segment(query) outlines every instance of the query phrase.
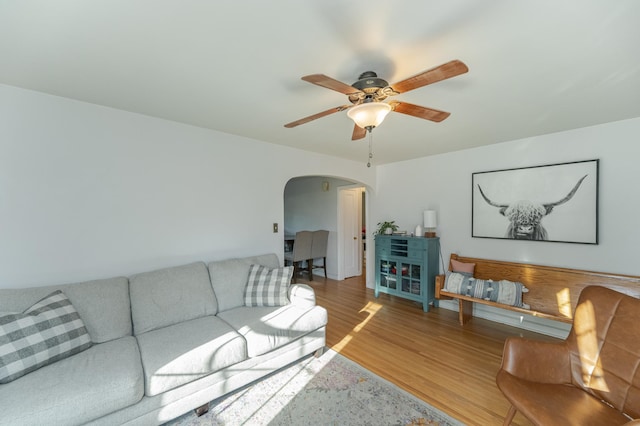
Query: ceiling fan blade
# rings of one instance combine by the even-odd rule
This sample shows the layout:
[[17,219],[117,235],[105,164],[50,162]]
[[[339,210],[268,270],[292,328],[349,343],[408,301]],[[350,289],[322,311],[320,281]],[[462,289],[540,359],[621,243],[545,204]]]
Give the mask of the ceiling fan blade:
[[333,90],[344,94],[348,95],[360,92],[361,91],[351,86],[334,79],[323,74],[314,74],[312,75],[305,76],[301,78],[301,79],[310,83]]
[[468,67],[462,62],[458,60],[454,60],[406,79],[392,85],[391,86],[394,91],[398,93],[402,93],[430,84],[454,77],[464,73],[468,72]]
[[284,125],[284,127],[288,128],[292,128],[302,124],[304,124],[317,119],[324,117],[333,113],[343,111],[349,108],[354,105],[342,105],[344,106],[335,107],[325,111],[300,119]]
[[394,101],[389,103],[392,107],[393,111],[436,122],[440,122],[449,117],[450,113],[430,108],[423,107],[421,106],[403,102]]
[[352,140],[358,140],[364,138],[366,135],[366,129],[364,129],[354,124],[354,127],[352,136]]

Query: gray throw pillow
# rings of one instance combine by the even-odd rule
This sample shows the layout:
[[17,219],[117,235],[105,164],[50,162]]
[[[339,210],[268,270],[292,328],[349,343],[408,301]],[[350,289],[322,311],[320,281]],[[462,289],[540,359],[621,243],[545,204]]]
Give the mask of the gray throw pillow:
[[88,349],[92,344],[90,337],[81,318],[69,300],[63,292],[58,290],[37,302],[22,313],[0,315],[0,384],[5,384],[42,367]]
[[290,283],[293,272],[293,266],[273,269],[264,266],[255,264],[250,266],[249,274],[244,296],[245,306],[283,306],[289,304],[288,293]]

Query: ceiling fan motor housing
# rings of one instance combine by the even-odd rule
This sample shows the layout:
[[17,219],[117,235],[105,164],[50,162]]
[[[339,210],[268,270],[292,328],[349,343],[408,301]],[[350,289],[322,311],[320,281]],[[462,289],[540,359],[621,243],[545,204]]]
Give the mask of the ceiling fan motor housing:
[[353,87],[366,93],[372,93],[376,91],[381,88],[387,87],[389,84],[384,79],[378,78],[376,73],[372,71],[368,71],[363,73],[359,76],[359,80],[352,84],[352,88]]

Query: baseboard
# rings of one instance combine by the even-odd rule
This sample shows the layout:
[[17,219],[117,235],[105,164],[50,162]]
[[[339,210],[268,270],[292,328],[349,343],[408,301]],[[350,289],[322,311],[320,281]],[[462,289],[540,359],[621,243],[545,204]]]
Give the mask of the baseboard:
[[[317,277],[324,278],[324,270],[321,268],[314,268],[313,271],[313,275]],[[336,274],[334,274],[329,271],[327,271],[327,276],[326,278],[335,280],[339,280]]]
[[[479,304],[473,304],[473,316],[534,332],[562,339],[566,338],[571,328],[570,324],[560,322],[518,313],[512,311],[490,307]],[[458,305],[457,301],[440,300],[438,305],[442,308],[458,312]]]

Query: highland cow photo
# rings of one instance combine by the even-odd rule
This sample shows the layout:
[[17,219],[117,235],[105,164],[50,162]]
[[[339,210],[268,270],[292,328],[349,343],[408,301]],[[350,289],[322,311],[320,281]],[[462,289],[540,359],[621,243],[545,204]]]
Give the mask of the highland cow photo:
[[472,173],[472,237],[592,244],[598,244],[598,173],[599,159],[585,161]]

